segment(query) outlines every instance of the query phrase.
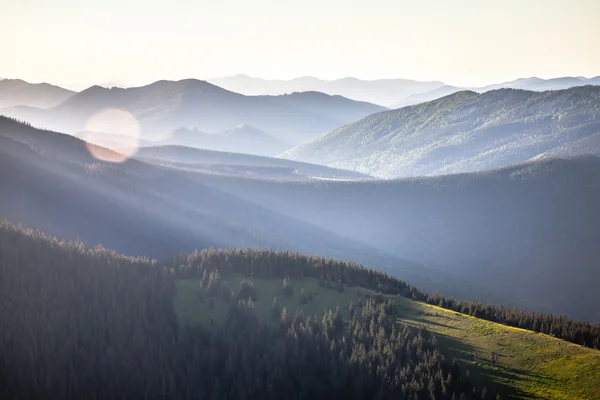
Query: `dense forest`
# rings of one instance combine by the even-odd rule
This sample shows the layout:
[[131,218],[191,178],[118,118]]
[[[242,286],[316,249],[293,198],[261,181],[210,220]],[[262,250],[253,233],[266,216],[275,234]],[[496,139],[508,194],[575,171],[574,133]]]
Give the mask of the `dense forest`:
[[[400,295],[452,307],[463,307],[464,311],[489,319],[523,315],[541,328],[568,325],[567,333],[587,326],[560,318],[525,313],[472,303],[462,303],[436,295],[428,296],[405,282],[359,265],[295,253],[264,250],[205,250],[183,255],[164,261],[125,257],[101,248],[90,249],[79,243],[67,243],[48,238],[41,233],[0,223],[0,350],[0,397],[5,398],[255,398],[334,398],[494,398],[483,388],[474,388],[465,372],[455,362],[445,359],[436,347],[436,338],[429,332],[396,322],[399,311],[387,295]],[[253,313],[253,278],[281,278],[284,283],[302,277],[315,277],[324,286],[338,290],[357,285],[381,294],[363,297],[358,303],[349,305],[350,319],[343,319],[339,308],[325,313],[323,317],[292,315],[274,304],[271,324],[260,323]],[[220,326],[181,326],[173,310],[175,279],[195,278],[202,282],[205,296],[217,296],[229,302],[229,309]],[[235,272],[248,277],[239,288],[229,288],[220,280]],[[585,334],[595,335],[597,345],[598,330],[596,326]]]
[[[327,399],[337,397],[361,399],[376,398],[480,398],[486,391],[474,389],[456,363],[446,361],[435,347],[435,338],[426,332],[394,323],[395,308],[381,296],[366,299],[354,308],[351,321],[342,320],[339,309],[327,312],[323,318],[288,314],[285,309],[279,310],[272,325],[260,324],[252,312],[252,300],[229,299],[231,304],[223,325],[210,330],[204,327],[180,327],[173,312],[174,276],[192,272],[187,264],[177,269],[149,260],[124,257],[100,248],[88,249],[78,243],[62,243],[36,232],[2,224],[0,228],[0,361],[0,398],[46,398],[263,398],[267,399],[290,398]],[[285,267],[294,277],[321,261],[295,255],[255,251],[218,252],[211,250],[189,256],[188,261],[200,261],[192,269],[201,276],[209,270],[213,279],[229,274],[227,270],[215,274],[215,263],[202,263],[203,259],[231,263],[231,268],[243,268],[243,261],[247,261],[246,269],[279,274]],[[367,271],[373,284],[379,279],[375,273],[359,268],[344,268],[343,263],[328,269],[326,260],[322,273],[345,279],[358,279]]]

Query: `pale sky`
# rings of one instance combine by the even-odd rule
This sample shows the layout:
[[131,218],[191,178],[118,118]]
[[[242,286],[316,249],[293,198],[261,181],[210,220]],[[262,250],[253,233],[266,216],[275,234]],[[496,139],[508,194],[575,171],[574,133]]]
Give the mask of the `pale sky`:
[[45,81],[66,85],[87,85],[117,80],[132,84],[145,84],[159,79],[208,78],[242,73],[257,77],[285,79],[308,75],[331,79],[353,76],[364,79],[403,78],[422,80],[440,80],[453,85],[475,86],[523,77],[600,76],[600,0],[361,0],[301,0],[35,0],[0,0],[0,78],[19,78],[34,82]]

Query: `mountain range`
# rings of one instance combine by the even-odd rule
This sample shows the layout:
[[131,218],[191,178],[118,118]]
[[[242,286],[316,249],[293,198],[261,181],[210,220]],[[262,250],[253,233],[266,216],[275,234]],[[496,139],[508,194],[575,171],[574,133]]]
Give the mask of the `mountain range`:
[[108,88],[94,86],[73,95],[58,105],[46,110],[25,106],[7,108],[0,111],[4,115],[27,121],[36,126],[76,135],[89,129],[86,125],[91,118],[106,109],[115,109],[129,113],[138,123],[142,140],[156,141],[164,139],[180,128],[190,128],[212,133],[233,129],[237,126],[247,124],[270,135],[278,141],[294,145],[335,127],[354,121],[385,108],[372,104],[354,101],[338,96],[331,96],[318,92],[298,93],[282,96],[247,96],[229,91],[203,81],[190,79],[179,81],[159,81],[146,86],[134,88]]
[[512,89],[502,89],[481,93],[463,91],[429,102],[374,114],[361,120],[333,130],[283,153],[280,157],[301,161],[317,163],[338,168],[350,169],[385,178],[434,175],[485,170],[547,156],[575,156],[581,154],[600,155],[600,86],[585,86],[557,91],[536,92]]
[[[253,247],[295,250],[361,262],[399,276],[422,287],[466,299],[483,300],[599,321],[597,284],[600,280],[596,245],[600,239],[598,207],[600,200],[600,160],[594,157],[565,159],[548,158],[479,173],[389,181],[292,180],[270,179],[272,170],[262,175],[259,166],[268,160],[238,155],[228,164],[254,164],[254,176],[243,173],[244,168],[222,171],[198,166],[210,156],[217,168],[226,155],[167,147],[143,149],[138,158],[116,163],[100,161],[90,155],[89,144],[71,136],[32,128],[10,119],[0,118],[0,218],[35,227],[64,239],[78,239],[129,254],[164,257],[201,247]],[[285,165],[285,160],[272,161],[274,167]],[[336,174],[326,169],[328,177]]]
[[232,91],[249,95],[278,95],[296,92],[315,91],[333,95],[340,95],[352,99],[388,106],[395,104],[401,99],[414,94],[426,92],[436,89],[444,85],[441,81],[419,81],[407,79],[391,79],[363,80],[352,77],[334,80],[324,80],[313,77],[302,77],[289,80],[270,80],[252,77],[241,74],[233,76],[209,79],[209,82]]
[[483,93],[491,90],[506,89],[519,89],[533,91],[564,90],[569,88],[590,85],[600,85],[600,76],[591,78],[579,77],[565,77],[546,79],[536,77],[526,78],[521,78],[511,81],[479,87],[460,87],[449,85],[445,85],[439,88],[432,90],[411,95],[398,102],[389,105],[392,109],[434,100],[464,90],[471,90],[479,93]]

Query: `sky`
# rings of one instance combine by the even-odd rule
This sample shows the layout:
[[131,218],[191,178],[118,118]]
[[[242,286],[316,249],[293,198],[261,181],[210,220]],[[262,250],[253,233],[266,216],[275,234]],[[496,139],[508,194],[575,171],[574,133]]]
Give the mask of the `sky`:
[[300,1],[278,0],[0,0],[0,78],[22,78],[31,82],[47,82],[82,88],[96,83],[119,82],[129,85],[141,85],[161,79],[208,78],[242,73],[268,79],[288,79],[304,76],[334,79],[351,76],[363,79],[402,78],[421,80],[439,80],[452,85],[477,86],[525,77],[600,76],[600,0],[360,0],[304,0]]

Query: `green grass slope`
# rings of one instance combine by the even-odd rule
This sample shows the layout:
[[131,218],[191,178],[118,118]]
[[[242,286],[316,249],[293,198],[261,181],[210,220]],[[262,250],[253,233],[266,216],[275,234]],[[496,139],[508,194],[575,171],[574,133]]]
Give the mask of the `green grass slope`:
[[[470,371],[472,381],[476,384],[483,382],[492,391],[510,398],[535,399],[600,399],[600,351],[586,348],[546,335],[483,320],[427,304],[399,297],[396,301],[401,308],[404,322],[417,326],[421,326],[436,334],[440,346],[445,352],[445,356],[457,358]],[[492,365],[491,360],[492,352],[496,353],[496,364]]]
[[[282,292],[282,280],[250,278],[259,296],[254,302],[254,309],[257,316],[261,321],[269,323],[276,320],[272,315],[273,302],[275,298],[279,307],[284,308],[292,315],[301,312],[305,315],[314,315],[321,316],[327,311],[339,306],[344,316],[348,318],[348,305],[352,302],[357,303],[360,296],[372,292],[371,290],[345,287],[343,292],[318,286],[317,280],[311,278],[293,279],[292,284],[294,291],[292,296],[284,296]],[[206,296],[200,297],[200,280],[194,279],[183,279],[176,282],[177,289],[174,304],[175,310],[181,325],[210,324],[212,318],[212,323],[217,324],[223,319],[230,305],[219,296],[211,297]],[[237,293],[241,282],[245,278],[240,274],[231,274],[225,280],[230,289]],[[313,299],[301,305],[300,298],[302,288],[307,296],[312,295]],[[211,298],[213,306],[209,306]]]
[[[462,366],[470,371],[471,379],[477,387],[486,387],[490,393],[499,393],[501,398],[540,399],[600,399],[600,351],[590,349],[548,336],[479,319],[420,302],[401,297],[392,296],[401,316],[399,321],[418,327],[422,327],[435,334],[442,353],[448,358],[456,358]],[[301,312],[305,315],[321,316],[326,312],[339,306],[345,318],[349,318],[348,307],[351,301],[357,304],[364,296],[375,293],[366,289],[346,286],[342,292],[335,289],[320,286],[315,278],[292,279],[293,296],[283,296],[281,279],[262,279],[235,274],[223,278],[230,290],[237,294],[243,279],[251,279],[258,295],[254,302],[254,310],[261,321],[272,324],[276,319],[273,315],[273,299],[291,315]],[[176,282],[175,311],[181,325],[218,325],[225,316],[229,305],[220,295],[211,297],[201,296],[200,279],[181,279]],[[301,289],[314,298],[303,305],[300,300]],[[491,362],[492,352],[496,354],[495,366]]]

